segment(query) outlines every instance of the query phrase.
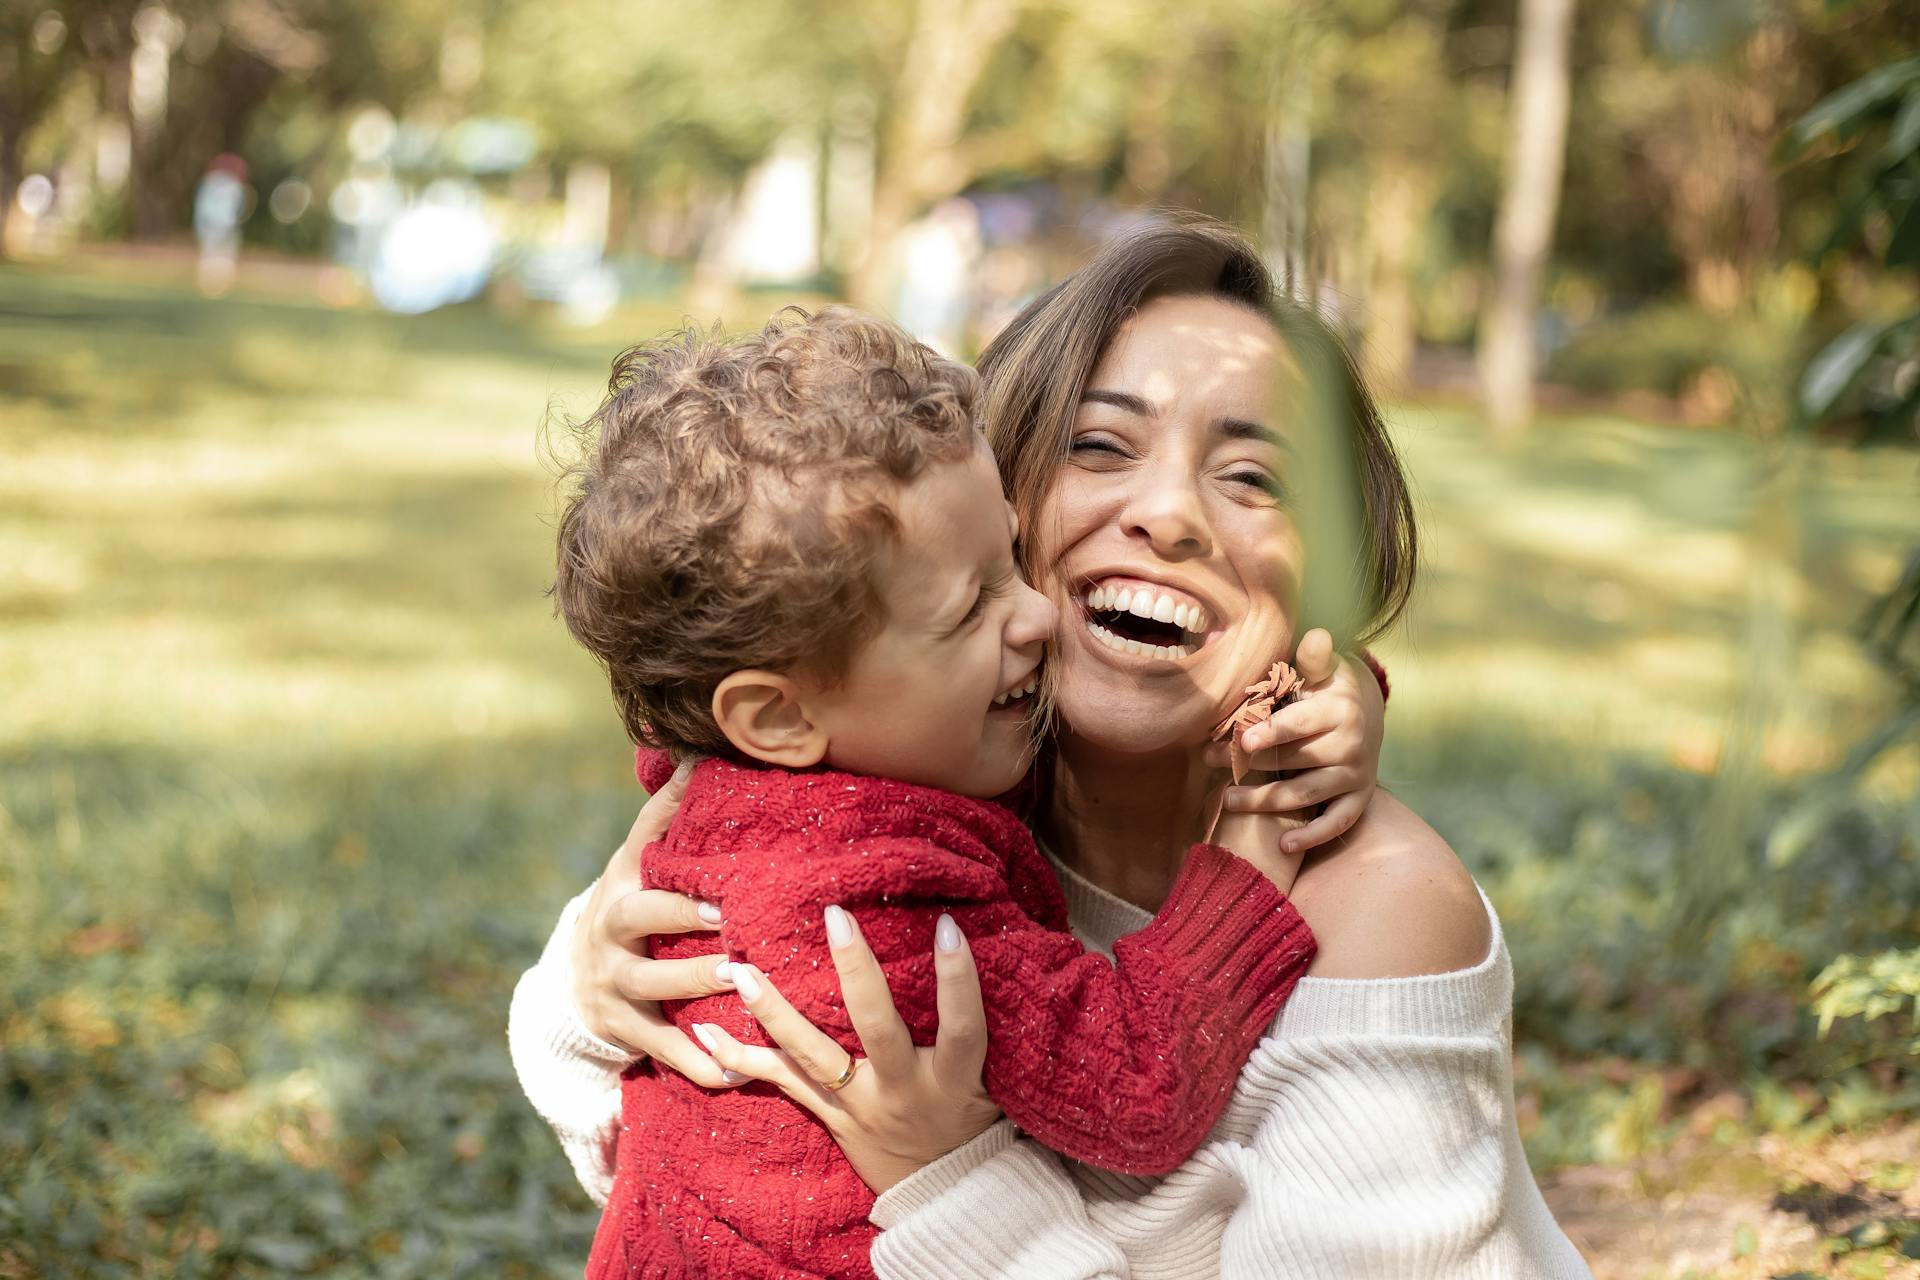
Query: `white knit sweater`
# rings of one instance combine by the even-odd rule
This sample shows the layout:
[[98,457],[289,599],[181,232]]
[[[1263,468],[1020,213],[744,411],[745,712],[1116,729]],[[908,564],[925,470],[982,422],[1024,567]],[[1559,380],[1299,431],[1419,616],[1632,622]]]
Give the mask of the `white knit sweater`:
[[[1294,1278],[1591,1280],[1586,1265],[1552,1219],[1525,1162],[1515,1119],[1510,1048],[1511,964],[1490,903],[1493,941],[1488,957],[1475,967],[1441,975],[1385,980],[1303,979],[1243,1071],[1227,1110],[1197,1153],[1164,1179],[1128,1177],[1068,1162],[1024,1138],[1006,1120],[887,1192],[875,1205],[875,1271],[885,1280],[986,1277],[1277,1280]],[[567,940],[585,898],[570,904],[540,962],[523,977],[514,996],[509,1035],[516,1069],[530,1100],[555,1129],[589,1195],[604,1203],[619,1112],[618,1074],[630,1058],[584,1031],[571,1000]],[[1113,941],[1149,923],[1150,915],[1061,867],[1071,922],[1083,941],[1110,954]]]

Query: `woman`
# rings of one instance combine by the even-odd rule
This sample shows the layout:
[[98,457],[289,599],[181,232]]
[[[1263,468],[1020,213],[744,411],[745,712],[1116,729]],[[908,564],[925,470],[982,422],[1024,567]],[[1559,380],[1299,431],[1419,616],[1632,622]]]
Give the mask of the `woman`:
[[[741,995],[783,1051],[724,1044],[711,1059],[661,1033],[654,1001],[722,987],[714,973],[635,958],[644,934],[711,927],[699,904],[624,890],[640,845],[666,824],[671,790],[652,801],[600,885],[572,908],[515,999],[513,1040],[523,1080],[591,1187],[607,1162],[591,1141],[612,1075],[631,1058],[609,1035],[717,1088],[749,1077],[772,1081],[821,1117],[880,1196],[874,1266],[880,1276],[1587,1276],[1527,1172],[1514,1118],[1510,1049],[1511,968],[1491,908],[1444,841],[1389,794],[1363,792],[1306,838],[1349,826],[1339,843],[1310,855],[1291,896],[1320,942],[1316,963],[1244,1070],[1227,1114],[1193,1158],[1165,1179],[1130,1178],[1071,1165],[996,1122],[978,1080],[979,998],[963,950],[935,957],[943,977],[940,1044],[912,1047],[858,935],[834,954],[867,1058],[853,1062],[763,983]],[[1050,659],[1060,723],[1034,828],[1060,871],[1076,932],[1099,948],[1145,924],[1177,872],[1179,852],[1204,832],[1222,761],[1209,731],[1298,632],[1302,587],[1342,575],[1307,559],[1285,488],[1289,452],[1307,452],[1307,405],[1330,404],[1351,433],[1337,450],[1351,463],[1364,567],[1357,631],[1377,633],[1403,609],[1411,586],[1413,531],[1405,486],[1375,409],[1338,342],[1310,311],[1277,299],[1256,251],[1228,228],[1198,223],[1149,227],[1107,247],[1086,267],[1024,310],[982,357],[983,418],[1026,538],[1023,567],[1064,618]],[[1199,598],[1222,624],[1197,653],[1173,663],[1127,651],[1126,621],[1097,606],[1125,582],[1162,584]],[[1262,768],[1311,768],[1350,746],[1315,739],[1325,700],[1309,698],[1242,739]],[[1307,806],[1340,787],[1309,773],[1241,794],[1247,806],[1273,811]],[[1283,373],[1315,395],[1275,398]],[[572,1024],[567,993],[599,1038]]]

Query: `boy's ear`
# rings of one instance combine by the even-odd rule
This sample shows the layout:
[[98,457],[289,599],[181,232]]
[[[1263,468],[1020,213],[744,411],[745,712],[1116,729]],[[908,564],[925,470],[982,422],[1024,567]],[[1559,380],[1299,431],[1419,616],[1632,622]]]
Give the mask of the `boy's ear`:
[[818,764],[826,754],[829,740],[825,731],[809,717],[800,687],[787,676],[760,670],[732,672],[720,682],[713,695],[712,712],[719,727],[735,748],[754,759],[785,768],[802,769]]

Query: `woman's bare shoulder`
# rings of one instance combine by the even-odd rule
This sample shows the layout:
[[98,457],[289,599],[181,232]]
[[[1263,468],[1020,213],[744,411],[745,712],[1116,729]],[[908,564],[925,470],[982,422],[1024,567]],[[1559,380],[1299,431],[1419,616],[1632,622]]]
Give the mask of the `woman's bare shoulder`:
[[1339,845],[1317,856],[1303,869],[1290,897],[1314,932],[1320,946],[1309,976],[1346,979],[1391,978],[1452,972],[1482,963],[1492,944],[1491,922],[1474,882],[1450,846],[1419,817],[1389,794],[1379,791],[1360,821]]

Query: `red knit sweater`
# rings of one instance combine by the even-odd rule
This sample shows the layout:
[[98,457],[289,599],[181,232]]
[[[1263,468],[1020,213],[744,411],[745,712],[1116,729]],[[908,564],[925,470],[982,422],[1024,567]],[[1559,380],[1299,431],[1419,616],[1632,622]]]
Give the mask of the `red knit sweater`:
[[[806,1018],[858,1054],[824,933],[823,908],[835,902],[855,914],[917,1044],[931,1044],[937,1026],[932,936],[939,911],[949,910],[967,937],[980,975],[989,1030],[985,1087],[1010,1118],[1044,1145],[1081,1161],[1131,1174],[1161,1174],[1185,1161],[1216,1121],[1246,1060],[1316,950],[1309,929],[1290,904],[1252,865],[1213,845],[1195,845],[1157,919],[1116,946],[1113,963],[1071,937],[1059,883],[1018,816],[1000,804],[900,782],[823,770],[796,772],[706,760],[695,769],[671,831],[642,854],[644,883],[720,904],[726,955],[759,966]],[[588,1277],[870,1277],[872,1195],[823,1126],[768,1084],[711,1092],[644,1062],[626,1073],[615,1186],[594,1244]],[[666,1004],[676,1026],[715,1022],[745,1043],[770,1043],[735,994]],[[660,959],[707,954],[713,942],[700,934],[652,940]],[[650,791],[663,784],[671,763],[644,751],[637,769]]]

